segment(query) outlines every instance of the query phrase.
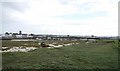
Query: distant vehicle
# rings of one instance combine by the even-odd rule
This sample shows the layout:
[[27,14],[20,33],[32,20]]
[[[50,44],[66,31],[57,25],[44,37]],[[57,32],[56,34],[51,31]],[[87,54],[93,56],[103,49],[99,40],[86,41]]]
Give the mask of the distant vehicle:
[[41,45],[43,47],[51,47],[49,45],[45,44],[45,42],[42,42]]

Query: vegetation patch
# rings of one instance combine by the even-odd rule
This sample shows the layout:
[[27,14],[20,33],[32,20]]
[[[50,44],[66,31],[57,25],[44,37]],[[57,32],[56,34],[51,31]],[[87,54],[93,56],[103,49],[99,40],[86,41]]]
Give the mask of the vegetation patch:
[[[11,52],[6,53],[2,53],[2,61],[3,69],[11,68],[18,69],[117,69],[118,67],[118,49],[116,49],[118,43],[117,42],[117,41],[109,43],[105,43],[104,40],[101,40],[96,43],[87,43],[82,41],[78,41],[76,42],[80,44],[76,44],[69,46],[63,46],[63,47],[58,49],[56,48],[50,48],[52,49],[44,48],[38,48],[38,49],[31,52],[25,53],[19,52],[15,52],[11,53]],[[60,41],[45,41],[48,43],[55,43],[60,42]],[[61,41],[62,42],[60,43],[67,42],[68,41]],[[34,42],[31,44],[35,44]],[[15,44],[10,45],[11,46]],[[10,43],[12,43],[11,41]]]

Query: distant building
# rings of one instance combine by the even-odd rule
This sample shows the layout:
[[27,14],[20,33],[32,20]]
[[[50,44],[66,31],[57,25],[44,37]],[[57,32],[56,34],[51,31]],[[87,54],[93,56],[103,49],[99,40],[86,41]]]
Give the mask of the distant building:
[[1,39],[10,40],[12,39],[12,35],[6,34],[0,36],[3,38]]
[[19,35],[23,34],[22,33],[22,31],[19,31]]
[[28,38],[28,34],[22,34],[22,38]]
[[16,37],[14,38],[20,38],[25,39],[31,37],[27,34],[18,34],[14,36]]
[[22,35],[18,34],[17,36],[16,34],[16,38],[22,38]]
[[34,37],[31,35],[29,35],[26,37],[32,39]]

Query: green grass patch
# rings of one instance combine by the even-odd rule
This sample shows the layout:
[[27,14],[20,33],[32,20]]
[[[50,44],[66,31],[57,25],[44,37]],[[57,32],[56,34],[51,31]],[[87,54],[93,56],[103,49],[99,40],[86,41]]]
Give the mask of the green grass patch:
[[[18,69],[117,69],[118,67],[118,50],[114,48],[113,43],[114,45],[114,42],[108,43],[102,42],[104,41],[99,41],[96,43],[87,43],[80,41],[76,41],[80,43],[79,44],[75,44],[71,46],[67,46],[59,48],[60,49],[50,48],[38,48],[37,50],[30,52],[26,53],[22,52],[18,52],[10,53],[12,52],[4,53],[2,54],[3,58],[2,57],[3,63],[2,61],[3,67],[3,69],[9,68]],[[57,41],[55,42],[59,42],[61,41]],[[51,43],[54,41],[49,42]],[[60,43],[65,43],[63,42],[62,42]]]

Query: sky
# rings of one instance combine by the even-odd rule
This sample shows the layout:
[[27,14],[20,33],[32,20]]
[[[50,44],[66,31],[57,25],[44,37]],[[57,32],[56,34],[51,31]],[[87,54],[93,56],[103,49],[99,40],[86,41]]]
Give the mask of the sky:
[[118,34],[118,4],[119,0],[2,0],[0,3],[1,4],[0,13],[2,12],[2,32],[0,33],[11,32],[16,32],[18,33],[20,29],[23,33],[46,34],[61,35],[86,35],[105,36],[117,36]]

